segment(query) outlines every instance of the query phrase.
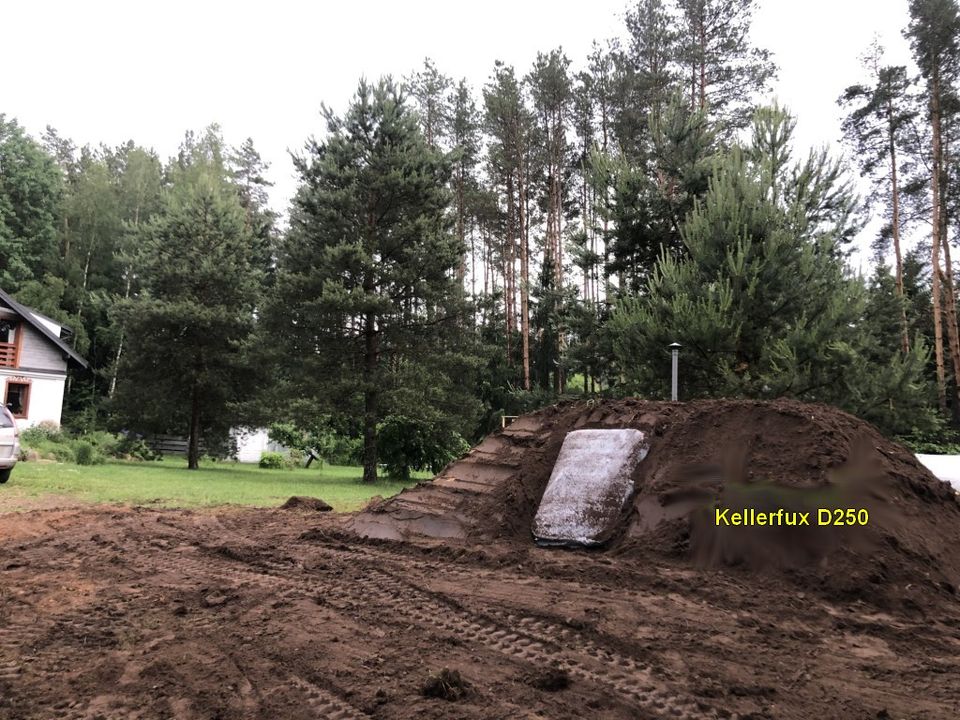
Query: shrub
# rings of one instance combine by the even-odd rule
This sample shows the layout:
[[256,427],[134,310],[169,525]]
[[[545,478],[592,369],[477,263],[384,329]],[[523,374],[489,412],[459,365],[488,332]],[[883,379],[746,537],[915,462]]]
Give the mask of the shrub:
[[391,415],[378,427],[379,433],[378,447],[381,460],[392,478],[403,480],[409,479],[411,470],[428,470],[438,472],[448,463],[468,450],[469,446],[457,432],[437,422],[397,415]]
[[117,456],[117,450],[121,441],[119,437],[111,433],[104,431],[93,431],[79,437],[80,439],[88,442],[99,452],[104,456],[113,457]]
[[327,446],[320,448],[321,455],[328,463],[336,465],[357,465],[362,463],[363,447],[362,438],[354,438],[339,434],[334,436]]
[[65,442],[67,439],[65,434],[57,424],[51,421],[42,421],[36,425],[29,427],[21,432],[21,443],[33,447],[35,447],[44,442],[61,443]]
[[[362,453],[362,441],[337,432],[327,424],[321,423],[310,429],[305,429],[293,423],[273,423],[269,429],[269,439],[291,450],[290,459],[295,462],[299,459],[301,464],[307,453],[312,451],[316,456],[330,463],[340,465],[351,465],[361,463]],[[299,456],[293,451],[300,451]]]
[[291,448],[288,453],[287,459],[290,466],[295,467],[303,467],[305,460],[305,455],[303,451],[297,448]]
[[74,463],[76,459],[73,449],[69,445],[47,441],[44,441],[28,446],[34,450],[42,457],[46,459],[51,459],[65,463]]
[[160,460],[162,456],[161,453],[154,450],[141,438],[133,435],[121,435],[113,451],[113,456],[124,459],[132,459],[146,461]]
[[259,467],[266,469],[289,469],[290,465],[286,458],[281,453],[275,452],[263,452],[259,462]]
[[93,444],[86,440],[79,440],[74,442],[73,446],[74,450],[75,462],[80,465],[90,465],[101,464],[105,462],[105,457],[95,448]]
[[953,429],[944,429],[939,432],[924,433],[916,431],[910,435],[896,438],[914,453],[925,454],[960,454],[960,431]]

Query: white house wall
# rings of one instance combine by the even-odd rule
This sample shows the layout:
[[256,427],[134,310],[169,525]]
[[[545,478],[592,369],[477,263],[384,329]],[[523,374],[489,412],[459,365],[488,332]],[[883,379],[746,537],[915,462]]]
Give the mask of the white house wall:
[[236,429],[232,431],[237,443],[236,459],[242,463],[258,463],[263,452],[285,452],[286,448],[279,444],[270,441],[268,430],[263,427],[251,430],[244,430]]
[[28,404],[28,414],[26,418],[17,418],[19,427],[27,427],[35,425],[45,420],[60,424],[64,394],[65,376],[45,375],[34,373],[18,372],[14,370],[5,370],[0,373],[2,384],[0,400],[6,398],[6,386],[8,382],[19,382],[30,381],[30,392]]

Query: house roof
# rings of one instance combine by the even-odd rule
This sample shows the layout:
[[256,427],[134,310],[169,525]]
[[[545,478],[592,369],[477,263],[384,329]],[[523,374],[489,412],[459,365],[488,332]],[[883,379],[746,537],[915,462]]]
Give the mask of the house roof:
[[35,311],[19,303],[6,292],[0,289],[0,300],[24,319],[27,323],[60,349],[66,359],[83,368],[87,368],[88,364],[78,353],[45,325],[37,319]]

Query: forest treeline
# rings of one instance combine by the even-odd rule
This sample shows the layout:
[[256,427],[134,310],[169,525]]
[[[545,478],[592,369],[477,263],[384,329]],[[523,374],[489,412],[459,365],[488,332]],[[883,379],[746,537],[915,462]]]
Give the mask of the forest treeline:
[[[362,81],[344,114],[323,109],[324,125],[292,159],[301,180],[285,223],[269,208],[267,167],[250,140],[230,148],[215,125],[185,136],[178,155],[165,161],[133,140],[119,147],[80,147],[53,129],[33,138],[13,119],[0,115],[0,288],[73,329],[71,341],[91,366],[70,379],[65,423],[80,431],[96,428],[189,435],[193,467],[201,449],[222,446],[231,427],[272,425],[286,441],[362,460],[365,480],[375,479],[378,463],[399,471],[438,466],[509,416],[573,395],[668,396],[670,342],[681,343],[681,397],[789,397],[835,404],[898,436],[920,441],[950,431],[960,413],[960,342],[952,252],[960,227],[960,100],[960,22],[956,0],[910,0],[906,29],[916,68],[888,65],[878,43],[865,50],[863,70],[838,100],[845,116],[842,131],[853,165],[827,149],[797,151],[791,110],[765,101],[777,69],[769,50],[752,46],[749,31],[756,0],[641,0],[626,14],[625,40],[599,43],[577,64],[556,48],[521,70],[497,61],[482,88],[448,76],[430,60],[401,79]],[[864,278],[849,267],[853,240],[871,217],[884,221],[874,243],[875,269]],[[858,174],[871,190],[859,198]]]

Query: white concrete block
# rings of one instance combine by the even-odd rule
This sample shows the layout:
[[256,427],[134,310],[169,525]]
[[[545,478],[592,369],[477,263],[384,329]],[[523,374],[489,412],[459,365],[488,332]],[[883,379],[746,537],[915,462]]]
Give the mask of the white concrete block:
[[598,546],[610,540],[623,516],[625,505],[633,493],[633,473],[646,454],[649,447],[642,432],[634,429],[590,429],[570,432],[566,436],[534,520],[533,535],[540,544]]

